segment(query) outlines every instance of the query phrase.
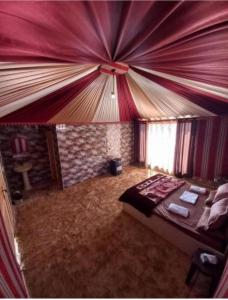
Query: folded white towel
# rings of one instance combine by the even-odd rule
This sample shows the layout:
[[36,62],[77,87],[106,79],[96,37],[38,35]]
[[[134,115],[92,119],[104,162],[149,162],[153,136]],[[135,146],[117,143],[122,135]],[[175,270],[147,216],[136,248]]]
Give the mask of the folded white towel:
[[181,200],[188,203],[193,204],[195,204],[199,196],[198,194],[187,191],[183,191],[185,192],[180,196],[180,200]]
[[189,210],[186,208],[182,206],[178,205],[174,203],[170,203],[167,209],[169,210],[169,211],[184,217],[187,218],[189,215]]
[[199,187],[200,186],[191,185],[190,188],[190,190],[201,194],[205,194],[207,190],[205,189],[207,188]]

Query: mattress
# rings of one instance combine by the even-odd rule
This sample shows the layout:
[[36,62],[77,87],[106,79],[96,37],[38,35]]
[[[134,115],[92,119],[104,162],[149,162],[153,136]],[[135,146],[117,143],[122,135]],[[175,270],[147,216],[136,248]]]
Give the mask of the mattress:
[[[221,252],[225,252],[226,243],[226,239],[225,232],[221,231],[208,232],[202,231],[197,230],[196,226],[204,210],[205,202],[207,195],[199,195],[197,202],[194,205],[183,201],[179,199],[183,192],[190,189],[190,184],[186,183],[174,192],[172,194],[162,201],[154,208],[153,213],[162,218],[187,234],[203,243],[204,243],[213,248]],[[185,207],[189,210],[189,218],[184,218],[173,213],[168,211],[167,208],[171,202]]]

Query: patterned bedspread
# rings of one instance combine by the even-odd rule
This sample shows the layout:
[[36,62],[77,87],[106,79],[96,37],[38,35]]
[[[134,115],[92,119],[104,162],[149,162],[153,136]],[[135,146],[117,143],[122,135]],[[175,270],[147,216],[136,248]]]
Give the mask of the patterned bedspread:
[[173,177],[169,176],[165,176],[161,174],[157,174],[130,188],[123,193],[119,199],[120,201],[125,202],[130,204],[144,214],[149,217],[152,213],[155,206],[163,199],[164,199],[174,191],[184,184],[185,184],[185,181],[179,180]]

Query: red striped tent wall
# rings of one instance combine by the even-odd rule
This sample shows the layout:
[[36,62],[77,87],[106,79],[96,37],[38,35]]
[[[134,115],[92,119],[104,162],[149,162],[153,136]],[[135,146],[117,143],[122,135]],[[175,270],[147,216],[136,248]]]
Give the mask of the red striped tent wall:
[[11,247],[10,243],[5,226],[2,215],[0,210],[0,298],[24,298],[28,297],[28,296],[23,279],[21,272],[18,265]]
[[194,161],[194,165],[193,176],[200,177],[206,179],[213,179],[219,176],[228,176],[228,117],[213,117],[215,118],[202,119],[197,121],[196,137],[195,146]]
[[214,295],[214,298],[228,298],[228,260],[227,262],[222,275],[219,283]]

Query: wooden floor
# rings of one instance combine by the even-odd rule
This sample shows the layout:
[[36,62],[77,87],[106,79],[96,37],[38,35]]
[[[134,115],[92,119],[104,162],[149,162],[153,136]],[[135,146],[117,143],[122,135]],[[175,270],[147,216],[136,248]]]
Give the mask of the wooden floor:
[[149,230],[122,211],[122,205],[118,200],[119,196],[129,187],[146,178],[148,174],[147,170],[127,166],[122,175],[115,177],[108,175],[94,178],[61,191],[55,189],[36,191],[31,194],[30,198],[16,207],[17,217],[17,234],[24,273],[31,297],[186,297],[189,291],[184,282],[190,262],[189,258],[173,246]]

